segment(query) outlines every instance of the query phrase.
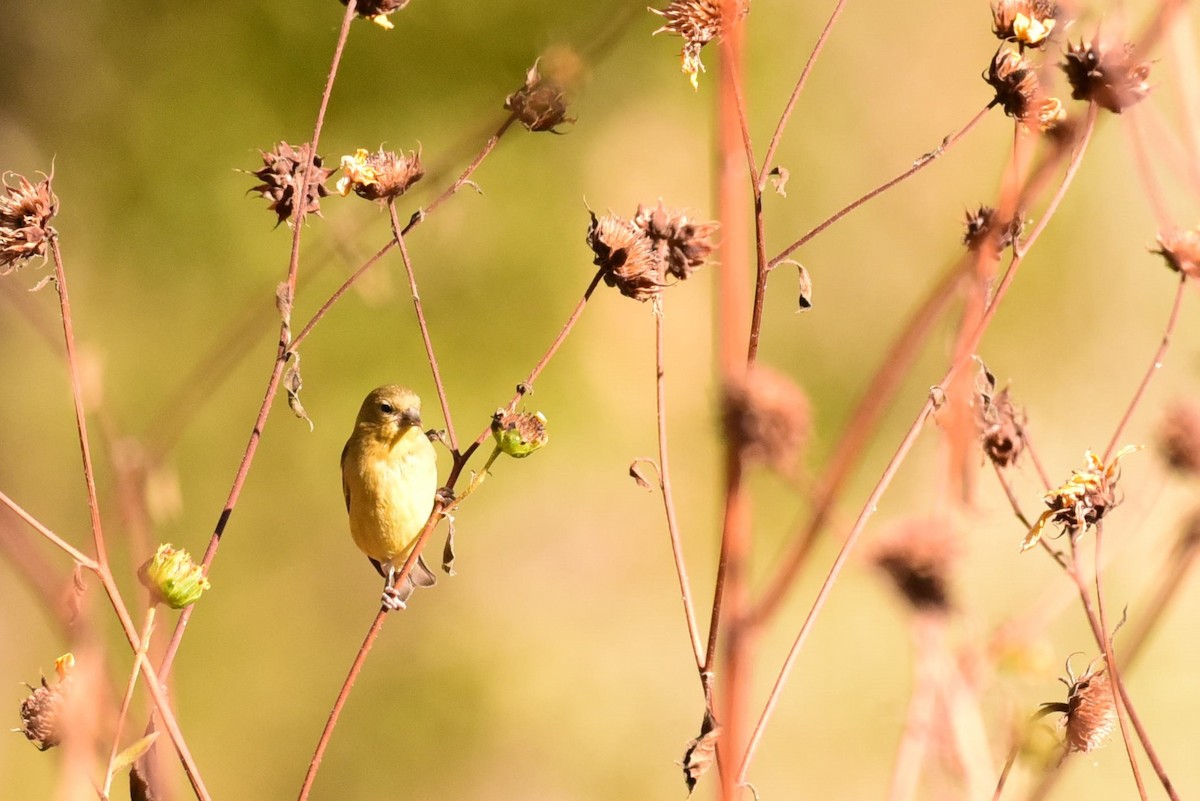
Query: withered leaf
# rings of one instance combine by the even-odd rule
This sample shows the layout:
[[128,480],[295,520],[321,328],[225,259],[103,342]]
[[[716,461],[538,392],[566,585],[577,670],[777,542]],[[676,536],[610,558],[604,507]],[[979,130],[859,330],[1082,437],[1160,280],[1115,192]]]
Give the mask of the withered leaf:
[[287,395],[288,404],[295,416],[307,422],[310,428],[310,433],[314,429],[314,425],[300,401],[299,394],[302,388],[303,382],[300,370],[300,356],[299,352],[291,351],[287,357],[290,363],[284,375],[284,385]]
[[442,568],[444,572],[451,576],[457,575],[454,569],[454,563],[456,554],[455,549],[455,526],[453,518],[448,518],[448,531],[443,551]]
[[[651,460],[645,457],[634,460],[630,465],[629,470],[629,474],[634,480],[638,486],[649,491],[653,491],[654,486],[648,479],[644,471],[643,463],[650,464],[656,464]],[[658,465],[655,465],[656,470]]]
[[799,283],[798,288],[798,312],[806,311],[812,308],[812,294],[813,290],[811,278],[806,268],[801,263],[796,263],[798,270]]
[[787,198],[786,185],[790,177],[790,172],[786,168],[777,166],[768,173],[775,191],[782,197]]
[[716,758],[716,747],[720,732],[720,727],[715,721],[710,711],[706,711],[701,727],[699,736],[689,742],[685,752],[682,765],[686,784],[690,796],[699,778],[711,768]]

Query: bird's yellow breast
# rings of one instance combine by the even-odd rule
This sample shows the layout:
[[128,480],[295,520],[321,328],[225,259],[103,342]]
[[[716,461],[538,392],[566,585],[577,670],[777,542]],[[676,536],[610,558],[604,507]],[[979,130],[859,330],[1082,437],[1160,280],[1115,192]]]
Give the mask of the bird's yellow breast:
[[357,430],[347,444],[342,464],[343,480],[352,538],[359,549],[385,567],[394,562],[398,566],[406,558],[413,543],[431,513],[437,488],[436,452],[426,436],[419,428],[413,427],[394,440]]

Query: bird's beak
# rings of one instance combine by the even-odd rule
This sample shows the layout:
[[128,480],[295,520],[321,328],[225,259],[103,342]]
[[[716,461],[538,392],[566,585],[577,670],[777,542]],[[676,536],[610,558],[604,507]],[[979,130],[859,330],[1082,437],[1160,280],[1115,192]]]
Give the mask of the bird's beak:
[[419,412],[414,408],[410,408],[402,411],[399,415],[399,421],[402,426],[407,426],[420,427],[422,423]]

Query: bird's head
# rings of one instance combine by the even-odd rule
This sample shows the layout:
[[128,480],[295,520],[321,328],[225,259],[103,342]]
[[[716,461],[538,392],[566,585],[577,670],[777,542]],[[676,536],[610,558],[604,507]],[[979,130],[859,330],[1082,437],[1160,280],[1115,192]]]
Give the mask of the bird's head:
[[355,427],[366,428],[379,435],[389,439],[393,439],[403,435],[411,428],[421,428],[420,398],[412,391],[398,385],[386,385],[377,388],[367,395],[360,408]]

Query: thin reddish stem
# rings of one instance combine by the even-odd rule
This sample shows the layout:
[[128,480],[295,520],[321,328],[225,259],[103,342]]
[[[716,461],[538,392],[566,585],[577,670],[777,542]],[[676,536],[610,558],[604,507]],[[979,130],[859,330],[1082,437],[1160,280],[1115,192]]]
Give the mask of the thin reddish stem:
[[139,645],[134,657],[134,663],[118,713],[107,763],[101,796],[107,798],[110,790],[114,772],[114,764],[117,756],[124,727],[138,678],[142,671],[149,645],[154,623],[156,606],[152,605],[147,610]]
[[756,186],[756,194],[760,196],[764,190],[770,167],[796,104],[812,70],[848,0],[838,0],[811,52],[783,111],[767,148],[758,176]]
[[[1148,798],[1131,737],[1128,724],[1118,688],[1122,682],[1120,673],[1113,652],[1111,630],[1108,625],[1102,585],[1102,565],[1103,521],[1098,521],[1095,528],[1094,549],[1094,578],[1099,627],[1103,642],[1100,644],[1110,677],[1110,688],[1121,734],[1133,776],[1140,798],[1144,801]],[[1078,561],[1074,565],[1074,569],[1078,571]]]
[[659,484],[663,502],[673,559],[679,585],[690,640],[702,686],[707,698],[711,685],[711,674],[705,670],[703,647],[698,627],[689,579],[683,554],[682,541],[677,521],[671,483],[668,455],[665,377],[666,367],[664,337],[665,321],[664,298],[661,294],[656,300],[655,323],[657,436],[659,456],[658,464]]
[[415,274],[396,212],[394,202],[390,199],[387,204],[395,241],[398,245],[408,280],[412,299],[419,327],[434,381],[446,426],[451,452],[458,454],[458,444],[447,396],[430,335],[416,281]]
[[935,161],[974,128],[994,104],[993,100],[977,113],[962,129],[947,136],[936,149],[916,160],[911,167],[895,177],[876,187],[833,214],[784,249],[768,262],[768,269],[773,269],[793,252],[848,214],[872,199],[914,175]]
[[1119,422],[1104,452],[1102,459],[1106,464],[1116,449],[1121,436],[1144,395],[1152,378],[1161,367],[1177,322],[1188,278],[1186,273],[1180,272],[1175,295],[1161,341],[1132,399]]
[[100,566],[98,562],[75,548],[57,535],[26,511],[2,491],[0,491],[0,502],[14,513],[51,543],[66,553],[80,565],[94,571],[98,571]]

